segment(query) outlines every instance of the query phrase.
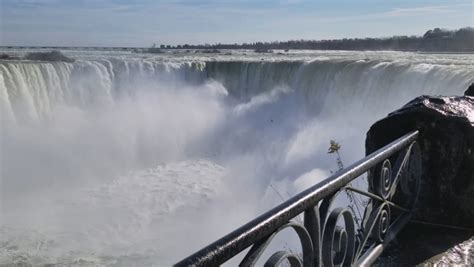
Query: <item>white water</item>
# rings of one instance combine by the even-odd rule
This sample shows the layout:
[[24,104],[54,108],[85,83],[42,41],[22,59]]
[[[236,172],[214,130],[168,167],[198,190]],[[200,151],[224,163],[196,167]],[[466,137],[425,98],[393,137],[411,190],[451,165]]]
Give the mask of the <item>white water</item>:
[[0,264],[21,263],[77,265],[159,266],[171,264],[278,203],[281,198],[269,187],[270,183],[285,197],[289,197],[328,175],[336,167],[334,158],[326,154],[329,140],[335,139],[342,144],[343,161],[347,164],[363,156],[365,133],[372,123],[421,94],[461,95],[474,78],[473,55],[425,55],[389,52],[308,52],[280,55],[260,55],[238,52],[210,57],[197,54],[134,55],[125,53],[88,51],[68,51],[68,55],[79,59],[73,63],[0,61],[1,140]]

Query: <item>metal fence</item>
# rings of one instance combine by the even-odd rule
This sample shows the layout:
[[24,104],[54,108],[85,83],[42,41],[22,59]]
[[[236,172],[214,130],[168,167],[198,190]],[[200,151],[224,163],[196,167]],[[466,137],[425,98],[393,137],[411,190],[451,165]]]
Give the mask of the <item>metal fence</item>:
[[[257,264],[267,266],[277,266],[286,261],[292,266],[352,266],[369,265],[377,259],[386,247],[409,220],[419,192],[421,171],[421,159],[420,150],[416,142],[418,130],[405,135],[295,196],[190,256],[175,264],[175,266],[216,266],[221,265],[247,248],[252,246],[241,262],[239,266],[253,266]],[[302,252],[286,251],[277,251],[266,259],[261,259],[262,254],[276,235],[281,231],[288,228],[295,231],[301,244]],[[368,199],[363,208],[363,214],[360,219],[347,207],[334,207],[334,198],[342,192],[361,195]],[[351,181],[367,172],[368,184],[367,190],[351,187]],[[294,219],[299,215],[303,215],[303,222]]]

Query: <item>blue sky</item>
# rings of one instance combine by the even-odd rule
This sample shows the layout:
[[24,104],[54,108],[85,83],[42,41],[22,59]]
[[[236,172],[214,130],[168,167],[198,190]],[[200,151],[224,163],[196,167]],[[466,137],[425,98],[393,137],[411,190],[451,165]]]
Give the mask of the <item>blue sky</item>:
[[154,43],[160,44],[211,43],[234,43],[297,39],[325,39],[351,37],[379,37],[397,35],[420,35],[430,28],[439,27],[451,29],[474,25],[473,0],[440,0],[436,1],[418,0],[255,0],[133,0],[0,0],[0,45],[105,46],[149,46]]

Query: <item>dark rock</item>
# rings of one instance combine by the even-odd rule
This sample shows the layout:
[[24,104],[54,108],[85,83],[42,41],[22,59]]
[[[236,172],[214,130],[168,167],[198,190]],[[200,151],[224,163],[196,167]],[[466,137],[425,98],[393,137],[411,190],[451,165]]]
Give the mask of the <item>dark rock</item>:
[[474,83],[472,83],[464,93],[465,96],[470,96],[474,97]]
[[273,50],[265,48],[257,48],[253,50],[255,51],[253,52],[258,53],[273,53]]
[[3,53],[4,54],[0,54],[0,60],[19,60],[20,58],[18,57]]
[[221,51],[217,49],[207,49],[199,51],[202,53],[209,54],[217,54],[221,53]]
[[74,62],[75,60],[64,55],[59,51],[54,50],[56,51],[46,52],[35,52],[29,53],[24,57],[26,60],[45,61],[51,61],[70,62]]
[[162,49],[155,47],[151,47],[153,48],[149,48],[144,52],[147,53],[160,54],[165,53]]
[[[474,246],[474,231],[459,229],[448,228],[441,226],[424,224],[415,222],[409,222],[397,236],[396,240],[390,244],[379,259],[379,264],[373,266],[386,266],[387,258],[395,262],[390,266],[451,266],[461,262],[449,262],[449,260],[460,260],[465,263],[474,263],[474,254],[466,250],[459,249],[460,244],[464,242],[467,245]],[[439,259],[444,257],[448,262],[442,265]],[[459,253],[450,253],[453,249]],[[462,266],[473,266],[468,264]]]
[[[367,134],[366,145],[366,150],[368,154],[403,135],[416,129],[420,131],[418,142],[420,146],[422,155],[422,172],[421,191],[413,219],[432,223],[463,227],[474,228],[474,98],[467,96],[453,97],[420,96],[373,125]],[[473,85],[466,92],[471,92]]]

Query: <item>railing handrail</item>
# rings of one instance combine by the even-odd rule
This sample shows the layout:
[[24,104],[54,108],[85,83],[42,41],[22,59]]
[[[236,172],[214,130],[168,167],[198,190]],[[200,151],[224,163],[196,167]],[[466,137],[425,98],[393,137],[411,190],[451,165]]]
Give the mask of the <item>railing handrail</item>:
[[225,262],[250,246],[262,238],[269,235],[280,227],[299,214],[311,207],[316,205],[319,201],[335,193],[341,188],[373,167],[408,145],[416,139],[419,133],[418,131],[413,131],[399,138],[349,166],[311,187],[307,189],[235,230],[200,250],[179,262],[174,266],[216,266]]

